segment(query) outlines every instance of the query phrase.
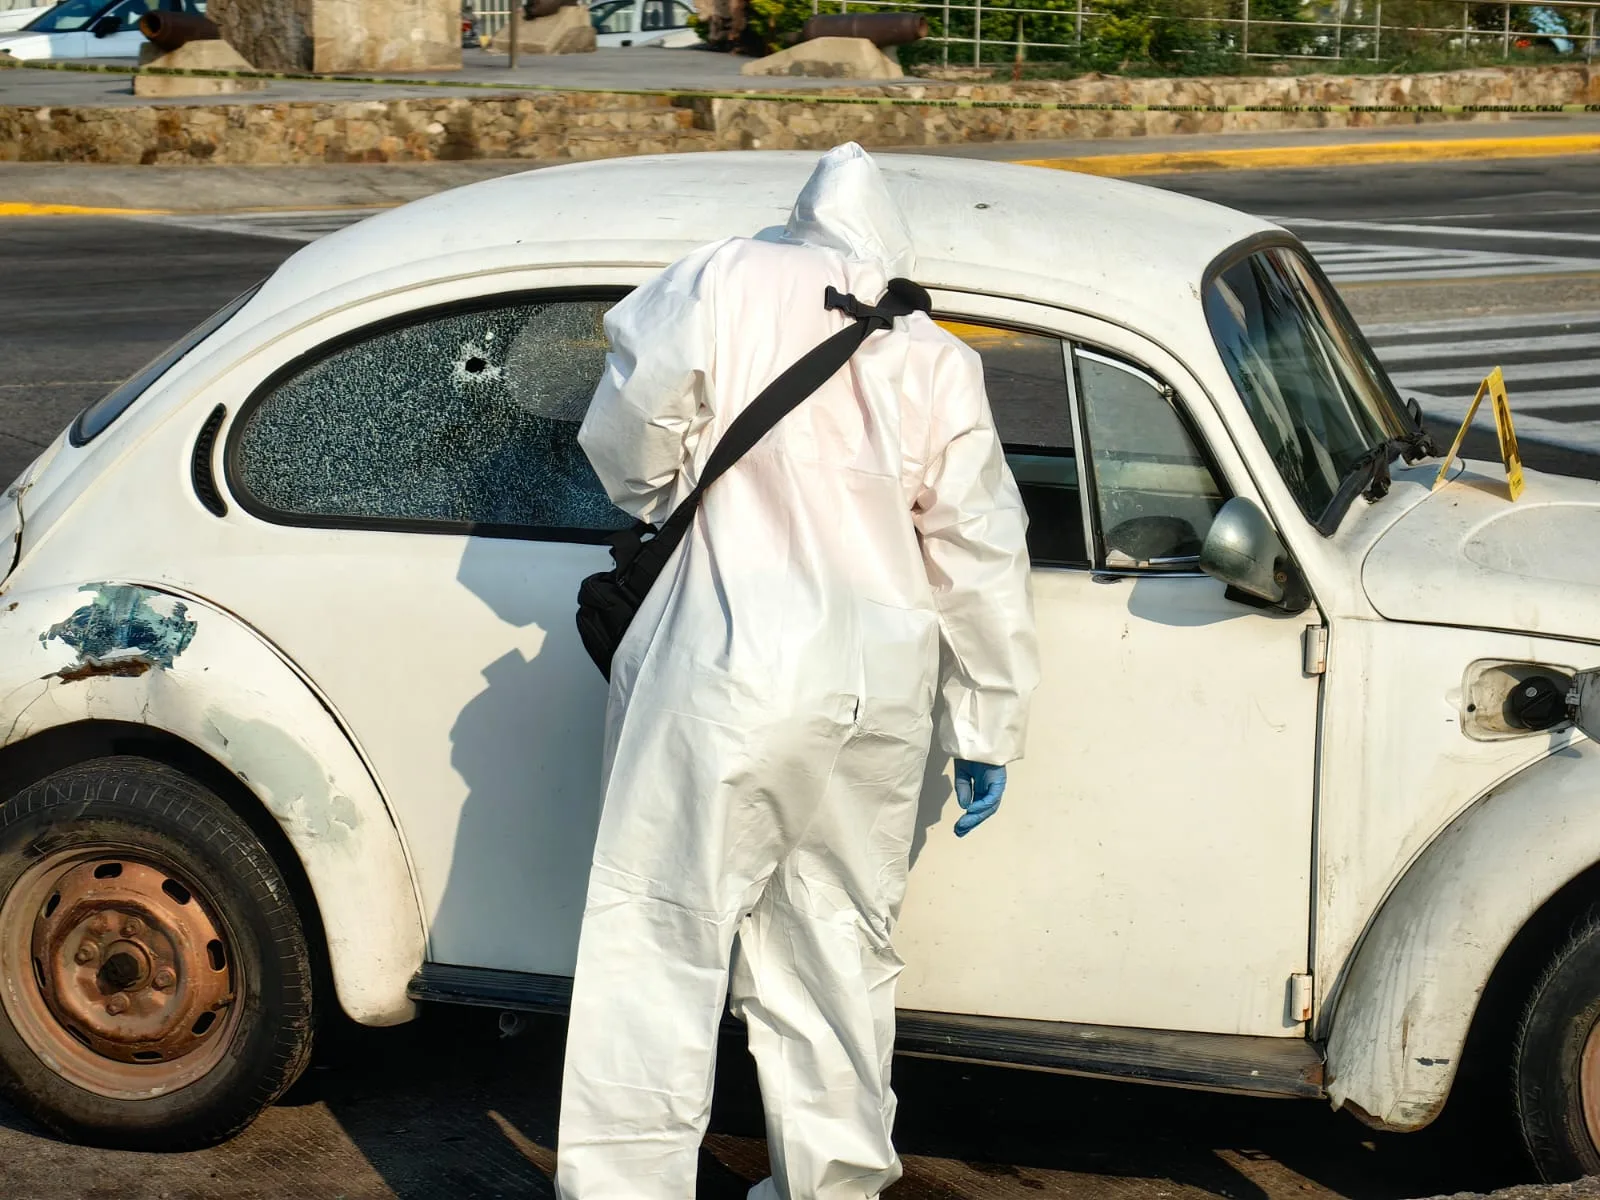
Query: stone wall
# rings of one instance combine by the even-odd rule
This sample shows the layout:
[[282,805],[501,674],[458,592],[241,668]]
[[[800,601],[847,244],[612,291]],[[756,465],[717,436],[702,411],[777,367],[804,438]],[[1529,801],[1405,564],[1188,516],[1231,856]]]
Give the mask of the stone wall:
[[[600,93],[440,94],[430,98],[309,103],[194,104],[157,107],[41,108],[0,107],[0,161],[121,163],[220,163],[401,162],[478,158],[581,159],[711,149],[821,149],[851,139],[876,147],[1059,138],[1084,138],[1344,126],[1407,125],[1449,119],[1434,113],[1328,113],[1313,110],[1328,104],[1600,104],[1600,68],[1554,67],[1398,76],[1151,80],[1114,78],[1020,85],[918,85],[836,90],[809,100],[798,94],[764,97],[629,96]],[[1299,112],[1143,112],[938,105],[929,100],[949,101],[1300,106]]]
[[207,12],[220,27],[222,36],[259,70],[334,73],[460,68],[462,61],[460,43],[460,0],[211,0]]
[[[1025,107],[941,107],[900,104],[811,104],[800,98],[690,100],[703,127],[715,130],[721,148],[815,149],[853,140],[876,147],[1065,138],[1135,137],[1195,133],[1413,125],[1461,118],[1429,113],[1336,113],[1315,111],[1328,105],[1523,105],[1600,104],[1600,67],[1467,70],[1408,76],[1330,76],[1149,79],[1095,76],[1068,81],[1014,84],[906,85],[832,92],[836,96],[956,99],[986,102],[1195,106],[1188,112],[1103,111]],[[1205,107],[1290,107],[1299,112],[1206,112]],[[1481,114],[1476,120],[1504,120],[1499,114]]]

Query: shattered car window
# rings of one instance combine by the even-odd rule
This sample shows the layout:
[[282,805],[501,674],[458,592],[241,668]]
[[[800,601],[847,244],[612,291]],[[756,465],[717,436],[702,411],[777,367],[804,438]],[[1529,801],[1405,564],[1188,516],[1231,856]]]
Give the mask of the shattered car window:
[[276,512],[312,518],[598,531],[625,528],[632,520],[611,504],[575,437],[603,368],[607,346],[602,319],[613,301],[561,301],[526,303],[430,316],[341,346],[281,381],[249,412],[233,453],[238,482],[258,504]]

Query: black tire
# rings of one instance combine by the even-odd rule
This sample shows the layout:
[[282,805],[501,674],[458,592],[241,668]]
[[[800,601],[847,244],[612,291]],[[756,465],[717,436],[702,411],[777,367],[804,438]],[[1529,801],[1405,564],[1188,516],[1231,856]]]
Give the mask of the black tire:
[[[296,1080],[309,1060],[313,1040],[312,965],[305,931],[281,872],[248,826],[215,795],[178,771],[139,757],[110,757],[67,768],[0,802],[0,906],[18,888],[18,921],[27,919],[22,881],[75,850],[109,846],[132,862],[143,863],[182,881],[226,940],[231,1001],[216,1034],[226,1047],[205,1049],[205,1058],[188,1060],[199,1076],[153,1098],[127,1099],[90,1090],[41,1060],[8,1010],[20,988],[8,988],[0,1001],[0,1092],[41,1123],[69,1139],[102,1146],[151,1150],[185,1149],[214,1144],[241,1131]],[[37,1040],[39,1003],[22,1013]]]
[[1583,1070],[1585,1051],[1592,1036],[1600,1040],[1600,916],[1593,914],[1579,926],[1545,971],[1524,1012],[1515,1048],[1514,1079],[1518,1115],[1524,1142],[1537,1170],[1547,1182],[1560,1182],[1600,1173],[1600,1150],[1585,1114],[1585,1091],[1587,1086],[1590,1107],[1600,1116],[1600,1071],[1592,1064],[1586,1086]]

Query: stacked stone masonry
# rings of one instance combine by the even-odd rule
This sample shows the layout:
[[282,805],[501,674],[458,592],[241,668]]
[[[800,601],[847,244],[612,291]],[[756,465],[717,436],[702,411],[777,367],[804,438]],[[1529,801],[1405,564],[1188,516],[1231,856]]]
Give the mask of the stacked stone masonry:
[[[0,160],[136,164],[226,163],[403,162],[480,158],[581,159],[713,149],[820,149],[851,139],[872,147],[1350,126],[1403,125],[1446,119],[1435,114],[1349,113],[1152,113],[930,106],[916,100],[1037,101],[1187,105],[1546,105],[1600,103],[1600,68],[1556,67],[1465,71],[1412,76],[1181,79],[1171,80],[1104,78],[1017,85],[909,85],[840,89],[815,100],[647,96],[588,93],[493,94],[323,103],[194,104],[154,107],[44,108],[0,107]],[[895,98],[899,104],[841,103],[827,98]]]

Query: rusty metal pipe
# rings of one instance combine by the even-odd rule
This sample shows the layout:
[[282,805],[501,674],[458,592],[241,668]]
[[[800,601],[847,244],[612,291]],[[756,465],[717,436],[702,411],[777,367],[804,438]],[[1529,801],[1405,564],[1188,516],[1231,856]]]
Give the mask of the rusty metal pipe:
[[908,44],[929,36],[929,28],[926,18],[914,13],[846,13],[814,16],[803,25],[800,41],[808,41],[826,37],[865,38],[880,48]]
[[575,4],[577,0],[527,0],[523,5],[523,14],[525,18],[531,20],[553,15],[560,9]]
[[160,10],[153,10],[144,14],[139,20],[139,30],[150,42],[166,53],[193,41],[220,39],[220,28],[207,18],[191,14]]

